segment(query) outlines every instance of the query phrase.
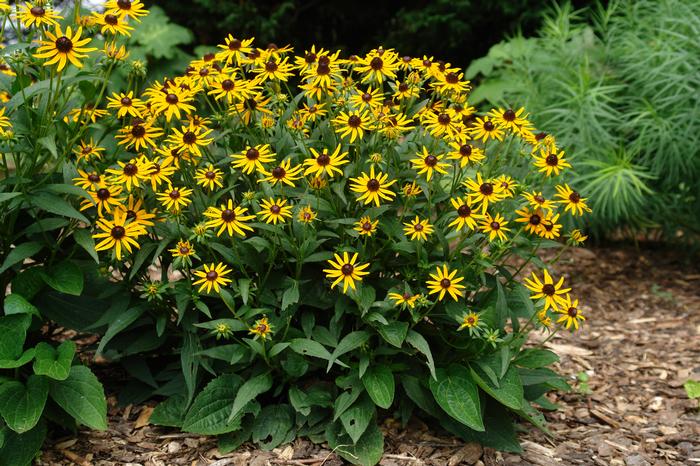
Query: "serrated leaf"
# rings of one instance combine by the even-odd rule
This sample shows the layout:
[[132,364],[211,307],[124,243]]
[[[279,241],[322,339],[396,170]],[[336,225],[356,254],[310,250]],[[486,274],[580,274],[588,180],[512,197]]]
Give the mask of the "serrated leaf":
[[33,366],[34,373],[38,375],[43,375],[56,380],[64,380],[69,377],[71,365],[76,349],[75,343],[70,340],[66,340],[55,349],[49,344],[41,341],[35,348],[35,358]]
[[27,380],[26,386],[18,381],[14,381],[6,382],[0,385],[0,413],[10,429],[20,434],[28,431],[35,427],[39,420],[43,412],[48,395],[49,385],[47,379],[41,376],[31,375]]
[[107,429],[107,421],[106,417],[107,405],[102,385],[91,371],[86,366],[72,366],[68,378],[62,381],[51,381],[49,393],[52,399],[78,422],[94,429],[103,430]]
[[243,409],[248,403],[252,401],[260,394],[264,393],[270,389],[273,383],[271,375],[269,373],[265,373],[252,378],[248,380],[243,384],[235,395],[235,398],[229,412],[228,420],[230,421],[240,414]]
[[175,395],[156,405],[149,420],[151,424],[155,425],[181,428],[183,424],[187,410],[186,399],[183,395]]
[[388,410],[393,401],[395,390],[395,384],[394,377],[390,369],[385,366],[369,366],[361,380],[371,399],[378,406]]
[[242,378],[234,374],[224,374],[211,381],[197,396],[185,417],[182,426],[182,431],[206,435],[217,435],[234,431],[240,427],[240,418],[235,416],[228,418],[237,393],[243,382]]
[[145,53],[152,56],[157,59],[171,59],[175,56],[178,46],[190,43],[193,37],[191,32],[188,29],[171,22],[161,7],[153,6],[149,10],[149,15],[142,19],[142,23],[133,32],[131,38],[143,49]]

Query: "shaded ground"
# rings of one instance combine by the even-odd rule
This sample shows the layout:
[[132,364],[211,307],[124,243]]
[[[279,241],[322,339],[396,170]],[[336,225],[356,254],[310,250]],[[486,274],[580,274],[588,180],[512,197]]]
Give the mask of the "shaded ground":
[[[551,398],[563,407],[547,415],[554,438],[549,438],[526,425],[521,439],[525,450],[522,455],[502,454],[446,437],[435,437],[424,425],[414,424],[403,430],[389,419],[384,426],[387,452],[380,464],[387,466],[412,465],[456,466],[460,464],[498,465],[505,464],[587,464],[637,466],[671,464],[700,464],[700,412],[697,401],[688,400],[682,385],[689,378],[700,379],[700,270],[697,266],[685,265],[666,251],[644,251],[609,249],[577,250],[565,256],[555,268],[565,276],[585,305],[589,319],[581,333],[557,335],[548,345],[561,356],[560,371],[570,376],[575,392]],[[228,455],[219,455],[214,440],[146,425],[151,408],[145,405],[110,411],[110,430],[106,432],[82,432],[78,438],[61,439],[45,451],[39,464],[52,465],[70,464],[104,466],[121,465],[163,466],[168,465],[214,466],[237,465],[291,465],[336,466],[343,463],[326,448],[299,439],[292,444],[269,452],[262,452],[246,446]],[[586,384],[576,381],[581,372],[589,376]]]

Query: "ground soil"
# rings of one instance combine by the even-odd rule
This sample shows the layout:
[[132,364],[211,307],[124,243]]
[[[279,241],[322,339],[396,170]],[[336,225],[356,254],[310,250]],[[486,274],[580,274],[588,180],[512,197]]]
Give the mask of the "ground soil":
[[[602,248],[570,252],[554,267],[558,274],[564,275],[582,299],[588,320],[578,334],[560,333],[546,345],[561,355],[558,370],[569,377],[575,391],[567,394],[555,394],[551,397],[562,409],[546,414],[553,436],[549,437],[523,423],[521,437],[524,453],[517,455],[497,452],[430,431],[425,425],[414,423],[403,429],[392,419],[385,421],[386,453],[381,463],[385,466],[420,465],[569,465],[581,464],[638,466],[672,464],[700,464],[700,412],[697,400],[689,400],[682,385],[689,379],[700,380],[700,269],[679,251],[617,248]],[[77,437],[58,439],[44,450],[39,465],[131,465],[154,466],[177,465],[203,466],[246,465],[252,466],[281,465],[337,466],[344,463],[326,447],[301,439],[270,452],[262,452],[249,445],[227,455],[219,454],[214,439],[188,435],[146,424],[152,406],[144,405],[110,409],[110,429],[105,432],[82,431]],[[579,381],[581,372],[589,376],[586,384]]]

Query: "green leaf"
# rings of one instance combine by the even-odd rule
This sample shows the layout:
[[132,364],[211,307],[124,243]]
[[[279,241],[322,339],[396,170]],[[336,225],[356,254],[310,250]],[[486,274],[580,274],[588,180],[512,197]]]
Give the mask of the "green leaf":
[[531,348],[523,351],[520,354],[513,362],[513,364],[523,367],[535,369],[547,366],[559,361],[559,357],[551,351],[537,348]]
[[295,437],[294,424],[295,417],[293,409],[288,405],[267,405],[255,419],[252,430],[252,441],[256,443],[264,450],[271,450],[281,444],[291,442]]
[[35,306],[30,303],[22,296],[16,293],[12,293],[5,297],[4,308],[4,312],[6,315],[17,314],[25,314],[34,315],[41,318],[39,311]]
[[411,329],[406,336],[406,342],[420,352],[425,355],[427,360],[427,364],[433,379],[436,379],[436,369],[431,350],[427,341],[421,334]]
[[240,416],[228,417],[239,388],[243,382],[242,378],[234,374],[224,374],[211,381],[197,396],[185,417],[182,426],[182,431],[206,435],[218,435],[237,430],[240,426]]
[[0,369],[15,369],[20,367],[28,363],[34,358],[35,350],[34,348],[30,348],[25,351],[18,358],[12,359],[0,359]]
[[0,450],[0,465],[25,466],[30,466],[33,462],[43,443],[46,436],[46,423],[41,421],[31,430],[22,434],[9,431],[6,437],[4,444]]
[[375,413],[375,408],[370,399],[365,396],[360,399],[351,407],[344,412],[340,417],[341,422],[345,430],[355,444],[367,429]]
[[40,244],[35,242],[26,242],[18,245],[8,253],[3,264],[0,267],[0,274],[1,274],[12,266],[21,262],[39,252],[44,247]]
[[174,395],[157,405],[154,409],[150,418],[151,424],[163,426],[182,428],[185,419],[187,408],[186,401],[187,401],[184,395]]
[[10,200],[22,194],[21,192],[11,192],[7,193],[0,193],[0,204]]
[[52,399],[78,422],[91,428],[104,431],[107,427],[106,411],[107,407],[103,387],[93,373],[86,366],[72,366],[68,378],[62,381],[51,381],[50,388],[50,394]]
[[401,348],[406,338],[409,326],[407,322],[394,321],[388,325],[382,326],[378,326],[377,329],[380,334],[386,341],[397,348]]
[[73,236],[77,244],[83,248],[95,261],[97,263],[99,263],[99,258],[97,253],[95,249],[95,242],[89,230],[87,229],[78,229],[73,232]]
[[370,366],[365,373],[361,380],[371,399],[378,406],[387,409],[391,406],[394,397],[395,387],[394,377],[390,369],[385,366]]
[[31,375],[27,380],[26,386],[18,381],[14,381],[6,382],[0,385],[0,413],[10,429],[20,434],[27,432],[36,426],[43,412],[48,395],[48,383],[47,378],[35,375]]
[[127,309],[127,310],[119,314],[111,321],[96,350],[96,354],[101,354],[107,344],[118,334],[138,319],[146,310],[146,306],[140,305],[135,307]]
[[22,353],[27,331],[31,323],[31,316],[27,314],[14,314],[9,316],[0,317],[0,334],[3,338],[0,338],[0,360],[13,360],[19,357]]
[[348,435],[342,435],[339,428],[333,423],[326,432],[329,446],[343,458],[353,464],[365,466],[374,466],[381,460],[384,449],[383,434],[374,422],[370,424],[362,436],[353,446]]
[[153,6],[149,10],[149,15],[143,18],[141,24],[132,33],[131,39],[139,45],[147,55],[153,56],[156,59],[171,59],[175,57],[179,45],[187,44],[191,42],[193,38],[192,33],[186,28],[171,22],[161,7]]
[[33,369],[35,374],[40,375],[44,375],[56,380],[64,380],[69,377],[71,365],[76,349],[75,343],[70,340],[66,340],[55,349],[50,344],[43,342],[37,343]]
[[370,335],[367,331],[356,331],[348,334],[340,341],[330,357],[327,368],[327,372],[329,372],[333,364],[337,358],[361,346],[369,339]]
[[299,302],[299,288],[298,283],[295,279],[290,287],[285,290],[282,296],[281,309],[283,311],[287,309],[290,306]]
[[683,385],[687,395],[691,399],[700,398],[700,381],[694,380],[688,380]]
[[49,134],[49,135],[39,138],[36,141],[38,144],[48,149],[51,154],[56,159],[58,155],[55,138],[55,134]]
[[27,200],[33,205],[42,210],[66,217],[77,219],[89,225],[90,221],[81,213],[77,210],[66,200],[59,196],[45,192],[29,194]]
[[430,379],[429,387],[437,403],[448,415],[465,425],[477,431],[484,431],[484,426],[481,411],[478,388],[467,368],[457,365],[452,365],[446,370],[437,370],[437,380]]
[[75,296],[80,296],[84,286],[84,279],[82,271],[78,265],[71,261],[64,261],[48,270],[46,270],[42,273],[42,277],[47,285],[59,292]]
[[250,292],[250,285],[253,280],[246,278],[242,278],[238,280],[238,286],[240,295],[244,305],[247,305],[248,303]]
[[310,356],[323,359],[330,360],[331,354],[324,346],[314,340],[301,338],[300,338],[290,340],[290,348],[295,352],[305,356]]
[[260,394],[267,392],[272,386],[273,381],[271,376],[269,373],[265,373],[252,378],[246,381],[240,388],[235,395],[235,398],[231,407],[228,419],[230,421],[240,414],[245,406],[256,398]]
[[478,365],[470,366],[471,374],[479,387],[499,402],[508,407],[516,410],[522,408],[523,394],[523,386],[516,368],[509,367],[504,376],[499,381],[499,386],[495,385],[484,376],[482,369]]

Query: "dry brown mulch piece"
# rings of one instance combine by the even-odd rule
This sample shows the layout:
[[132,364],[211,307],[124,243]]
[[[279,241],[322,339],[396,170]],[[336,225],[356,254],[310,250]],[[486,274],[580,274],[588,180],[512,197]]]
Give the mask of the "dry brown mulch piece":
[[[583,304],[589,319],[580,333],[558,335],[547,344],[561,356],[559,371],[569,377],[575,391],[551,397],[562,409],[546,414],[554,438],[549,438],[529,426],[521,439],[524,451],[521,455],[504,454],[431,433],[428,427],[418,422],[402,429],[389,420],[383,425],[387,450],[381,463],[385,466],[527,465],[616,465],[627,466],[700,464],[700,413],[697,400],[688,400],[682,385],[689,378],[700,379],[700,271],[665,251],[637,251],[629,249],[593,249],[568,252],[555,268],[559,275],[564,275]],[[39,465],[148,466],[184,465],[197,466],[245,465],[250,466],[285,465],[337,466],[344,463],[327,448],[302,439],[269,452],[264,452],[247,445],[228,455],[219,455],[214,439],[194,436],[148,425],[149,405],[110,411],[110,430],[103,432],[84,431],[77,438],[63,439],[45,450]],[[580,374],[587,374],[588,381],[583,383]]]

